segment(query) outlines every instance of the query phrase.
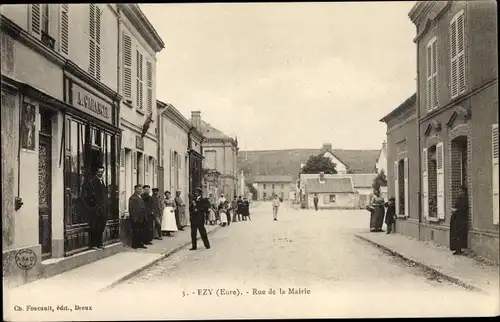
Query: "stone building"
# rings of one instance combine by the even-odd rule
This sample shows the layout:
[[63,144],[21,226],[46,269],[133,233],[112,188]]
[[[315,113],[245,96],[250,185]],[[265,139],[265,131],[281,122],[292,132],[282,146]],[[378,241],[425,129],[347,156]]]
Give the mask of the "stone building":
[[290,197],[290,192],[293,192],[295,188],[292,177],[290,176],[270,176],[256,176],[253,180],[255,187],[257,191],[257,200],[268,200],[272,199],[274,195],[276,195],[284,200],[288,200]]
[[139,184],[143,185],[147,184],[154,188],[158,186],[157,132],[161,130],[158,125],[156,97],[156,56],[164,47],[164,43],[148,20],[136,4],[118,4],[117,8],[121,18],[118,33],[118,39],[120,47],[119,58],[119,69],[120,73],[119,84],[120,93],[123,97],[120,108],[120,126],[122,130],[122,142],[120,158],[120,202],[122,214],[128,207],[128,199],[134,192],[134,185]]
[[227,199],[231,199],[237,194],[238,184],[238,178],[239,174],[237,170],[237,162],[236,158],[238,151],[238,143],[236,138],[233,139],[215,128],[208,123],[202,120],[200,111],[193,111],[190,120],[193,125],[203,136],[203,143],[202,147],[204,160],[203,168],[209,170],[217,170],[220,174],[221,186],[217,193],[223,193]]
[[399,214],[407,220],[400,220],[396,227],[401,233],[413,236],[421,240],[432,241],[444,245],[449,245],[449,227],[452,208],[460,185],[468,187],[469,212],[468,248],[480,255],[498,262],[499,247],[498,182],[498,85],[497,26],[496,3],[492,1],[469,2],[465,1],[419,1],[408,15],[417,28],[416,42],[417,46],[417,93],[413,103],[404,104],[383,120],[388,124],[388,162],[394,166],[389,173],[389,189],[400,201],[398,205]]
[[[105,166],[105,182],[109,188],[108,220],[104,236],[105,244],[112,244],[93,258],[105,256],[117,249],[113,243],[118,241],[118,187],[119,149],[121,138],[119,126],[119,106],[121,98],[119,91],[118,66],[118,37],[119,13],[116,5],[98,4],[75,5],[71,4],[21,4],[17,5],[2,5],[1,15],[2,151],[2,212],[4,276],[15,285],[89,261],[88,250],[89,226],[80,208],[80,195],[83,183],[93,176],[98,165]],[[18,251],[30,249],[38,259],[34,268],[27,272],[27,279],[14,262],[13,258]]]

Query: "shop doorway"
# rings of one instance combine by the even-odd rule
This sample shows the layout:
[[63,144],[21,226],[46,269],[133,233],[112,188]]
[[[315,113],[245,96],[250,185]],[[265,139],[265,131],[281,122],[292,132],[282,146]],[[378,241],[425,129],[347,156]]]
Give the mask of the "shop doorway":
[[38,179],[39,203],[39,242],[41,246],[42,260],[49,259],[52,255],[52,170],[52,116],[49,112],[40,111],[40,118],[39,147]]
[[[451,145],[451,178],[452,200],[452,208],[458,196],[459,190],[461,186],[467,187],[467,136],[460,136],[452,140]],[[467,189],[468,193],[470,193]]]

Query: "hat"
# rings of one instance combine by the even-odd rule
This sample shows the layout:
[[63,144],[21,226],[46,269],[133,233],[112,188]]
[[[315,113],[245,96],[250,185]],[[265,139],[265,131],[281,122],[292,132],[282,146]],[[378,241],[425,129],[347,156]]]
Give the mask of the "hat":
[[198,186],[195,190],[195,191],[200,192],[202,192],[202,189],[199,187]]

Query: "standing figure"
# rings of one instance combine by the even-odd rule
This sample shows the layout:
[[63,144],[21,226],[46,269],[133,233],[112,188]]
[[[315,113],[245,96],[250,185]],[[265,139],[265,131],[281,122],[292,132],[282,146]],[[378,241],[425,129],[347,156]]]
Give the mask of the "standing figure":
[[274,221],[277,221],[277,217],[280,204],[280,202],[275,194],[272,204],[273,210],[273,217]]
[[163,201],[160,195],[159,194],[159,189],[157,188],[153,188],[152,190],[153,194],[152,198],[153,208],[153,213],[154,225],[153,236],[155,239],[162,240],[162,236],[161,225],[163,213],[164,205]]
[[174,200],[175,202],[176,222],[178,230],[183,231],[183,227],[186,226],[185,219],[185,206],[183,201],[181,197],[181,192],[182,191],[178,190],[176,192],[176,196]]
[[243,210],[243,201],[241,196],[239,196],[237,202],[237,216],[239,221],[246,220],[246,219],[243,215],[243,219],[242,216],[244,211]]
[[148,185],[144,185],[143,188],[143,193],[142,198],[144,202],[144,204],[146,208],[144,234],[143,238],[144,237],[145,238],[144,243],[146,245],[150,245],[152,244],[153,236],[153,227],[154,223],[153,208],[153,204],[150,192],[150,186]]
[[233,214],[233,218],[232,221],[235,222],[237,221],[237,217],[238,201],[236,196],[234,196],[234,198],[231,202],[231,210]]
[[376,189],[378,190],[374,190],[374,195],[371,200],[371,207],[373,207],[373,210],[371,214],[370,227],[370,231],[375,232],[382,232],[383,221],[385,212],[384,205],[385,204],[384,200],[380,195],[380,190]]
[[318,206],[319,200],[317,194],[315,194],[314,197],[313,201],[314,203],[315,210],[318,211]]
[[142,194],[142,185],[134,185],[134,193],[129,199],[129,203],[128,207],[131,221],[132,231],[132,248],[148,248],[143,244],[144,239],[143,234],[145,218],[146,209],[143,201],[141,196]]
[[175,214],[175,202],[176,201],[172,200],[170,192],[166,190],[165,194],[165,198],[164,203],[165,207],[163,213],[163,218],[161,231],[166,233],[164,234],[169,237],[173,237],[171,233],[178,230],[177,222]]
[[104,168],[103,166],[99,166],[95,175],[86,185],[85,183],[82,192],[82,200],[86,209],[90,228],[89,236],[90,242],[90,247],[93,249],[103,248],[103,237],[102,237],[106,224],[108,215],[107,214],[108,195],[106,186],[103,180]]
[[243,215],[245,218],[245,220],[248,220],[246,219],[247,217],[250,221],[251,219],[249,209],[249,202],[247,198],[245,197],[243,201]]
[[468,197],[467,191],[465,186],[462,186],[459,191],[458,197],[457,198],[452,209],[452,215],[450,221],[450,250],[454,251],[454,255],[462,254],[462,249],[467,248],[468,215],[469,210]]
[[210,245],[205,227],[204,226],[205,215],[208,211],[209,206],[210,208],[210,203],[207,199],[202,197],[202,188],[196,188],[195,194],[195,198],[190,203],[190,213],[191,231],[191,235],[192,247],[190,250],[197,250],[197,232],[199,231],[203,242],[206,249],[210,249]]
[[395,198],[391,197],[385,205],[387,208],[385,218],[385,222],[387,226],[387,234],[390,234],[392,230],[392,227],[395,222],[396,216],[395,202]]

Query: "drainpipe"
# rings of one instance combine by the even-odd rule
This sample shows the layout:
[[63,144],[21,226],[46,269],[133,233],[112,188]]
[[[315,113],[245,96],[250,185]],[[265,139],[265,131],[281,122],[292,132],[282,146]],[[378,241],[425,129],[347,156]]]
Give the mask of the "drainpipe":
[[121,83],[120,81],[121,71],[121,49],[120,42],[122,38],[121,35],[121,11],[118,4],[116,5],[117,11],[117,28],[118,32],[117,47],[117,93],[121,93],[120,87]]
[[418,198],[418,214],[419,218],[418,225],[418,240],[421,240],[422,210],[422,194],[421,189],[422,185],[421,164],[421,144],[420,121],[420,112],[421,114],[420,105],[420,85],[419,52],[420,45],[417,39],[417,80],[416,103],[416,116],[418,152],[417,167],[419,171],[418,178],[418,190],[417,194]]

